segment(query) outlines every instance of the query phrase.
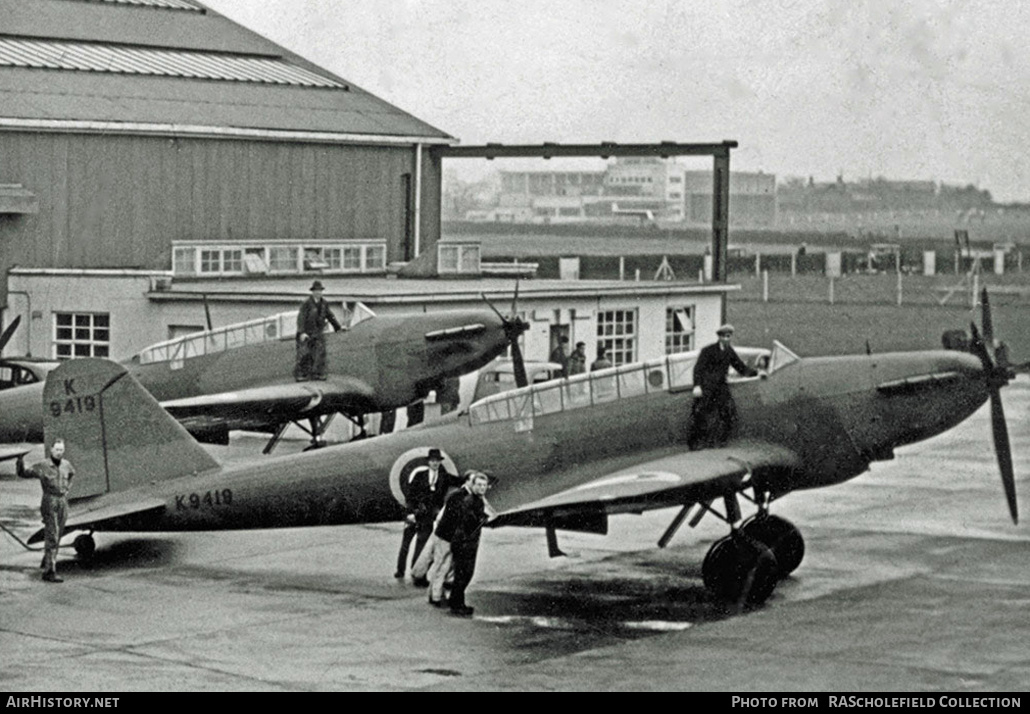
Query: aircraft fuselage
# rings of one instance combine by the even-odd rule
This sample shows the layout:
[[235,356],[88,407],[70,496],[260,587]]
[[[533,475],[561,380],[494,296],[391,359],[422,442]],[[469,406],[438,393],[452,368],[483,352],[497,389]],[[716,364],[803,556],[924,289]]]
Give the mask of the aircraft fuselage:
[[[490,309],[476,309],[396,316],[382,316],[359,323],[349,331],[325,334],[329,382],[342,378],[366,388],[360,393],[350,389],[345,397],[325,395],[295,418],[314,417],[339,411],[360,414],[401,407],[424,397],[443,380],[478,369],[504,351],[508,344],[501,321]],[[266,386],[292,383],[296,349],[293,338],[273,340],[180,359],[141,364],[137,356],[122,364],[159,401],[164,402]],[[43,440],[42,407],[43,383],[0,391],[0,442],[38,442]],[[275,427],[280,418],[270,419],[259,412],[242,412],[218,416],[217,425],[224,429],[265,429]]]
[[[600,478],[608,474],[685,450],[693,396],[690,386],[670,387],[671,370],[657,378],[649,367],[638,375],[613,370],[508,393],[474,405],[471,411],[436,424],[307,453],[242,464],[101,496],[105,504],[130,503],[144,495],[165,500],[164,514],[121,519],[104,530],[204,530],[325,525],[396,520],[403,515],[399,480],[432,446],[443,450],[450,470],[484,469],[498,479],[488,498],[500,512]],[[989,398],[980,361],[964,352],[929,352],[819,358],[799,360],[762,379],[745,380],[731,385],[741,418],[737,439],[763,441],[787,447],[798,454],[799,468],[771,476],[757,486],[775,495],[842,482],[864,472],[872,460],[889,458],[894,447],[940,434],[969,416]],[[521,396],[534,400],[534,411],[526,418],[483,419],[483,403]],[[562,404],[547,403],[545,390],[562,391]],[[617,394],[605,393],[607,375],[618,381]]]

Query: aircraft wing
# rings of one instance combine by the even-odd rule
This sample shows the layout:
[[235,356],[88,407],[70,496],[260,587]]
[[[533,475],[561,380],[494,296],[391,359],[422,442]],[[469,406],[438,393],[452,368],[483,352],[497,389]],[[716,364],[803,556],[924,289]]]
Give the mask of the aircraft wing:
[[19,447],[5,447],[0,449],[0,462],[19,458],[24,456],[30,452],[30,449],[21,448]]
[[343,377],[334,377],[328,381],[295,382],[261,386],[240,390],[163,401],[160,405],[188,429],[223,427],[233,429],[257,428],[333,411],[346,410],[349,406],[367,403],[374,398],[374,389],[361,380]]
[[[108,521],[124,519],[128,517],[137,518],[164,510],[166,506],[165,500],[154,498],[145,498],[140,500],[126,503],[105,505],[96,504],[92,508],[89,504],[84,507],[73,505],[71,509],[72,515],[67,518],[64,532],[69,532],[73,530],[87,530],[93,527],[98,527]],[[30,544],[44,541],[44,531],[41,527],[26,541]]]
[[725,447],[675,454],[598,478],[498,514],[488,525],[542,525],[547,515],[565,515],[581,512],[607,513],[634,512],[707,501],[736,492],[746,487],[752,477],[770,471],[795,468],[800,464],[797,455],[789,449],[772,443],[751,441],[729,445]]

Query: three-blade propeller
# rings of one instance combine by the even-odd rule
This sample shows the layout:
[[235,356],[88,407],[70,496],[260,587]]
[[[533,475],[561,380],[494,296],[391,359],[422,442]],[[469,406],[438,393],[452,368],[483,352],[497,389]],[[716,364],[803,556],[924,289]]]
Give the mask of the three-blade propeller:
[[0,354],[2,354],[3,350],[12,337],[20,323],[21,318],[18,314],[0,336]]
[[990,397],[993,439],[1005,494],[1011,516],[1014,523],[1018,523],[1018,514],[1011,449],[1000,392],[1000,388],[1008,383],[1011,376],[1006,355],[994,347],[993,325],[986,287],[981,294],[983,335],[981,336],[975,325],[971,323],[972,342],[971,350],[981,361],[984,367],[984,375]]
[[503,316],[482,292],[481,296],[483,299],[502,321],[507,339],[511,347],[513,367],[515,382],[518,387],[528,386],[528,379],[523,356],[518,339],[520,335],[528,329],[528,325],[522,320],[518,313],[517,304],[519,288],[519,283],[516,279],[515,289],[512,304],[510,317]]

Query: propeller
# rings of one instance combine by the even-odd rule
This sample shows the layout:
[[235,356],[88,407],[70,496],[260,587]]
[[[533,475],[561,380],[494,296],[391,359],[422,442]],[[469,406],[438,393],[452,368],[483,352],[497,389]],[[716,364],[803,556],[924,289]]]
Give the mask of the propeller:
[[528,380],[523,355],[518,340],[519,336],[528,329],[528,325],[518,316],[517,303],[520,282],[516,279],[515,289],[512,304],[511,317],[504,317],[482,292],[481,297],[502,321],[506,336],[511,347],[514,376],[517,387],[524,387],[528,385]]
[[4,331],[0,337],[0,354],[2,354],[3,350],[12,337],[20,323],[21,315],[17,315],[7,328]]
[[1011,516],[1014,523],[1018,523],[1018,514],[1013,467],[1010,443],[1001,399],[1000,388],[1008,383],[1010,376],[1008,365],[995,364],[988,349],[988,340],[993,340],[993,328],[986,288],[982,293],[982,299],[984,335],[980,334],[975,324],[971,323],[971,350],[982,362],[990,398],[993,439],[1005,494]]

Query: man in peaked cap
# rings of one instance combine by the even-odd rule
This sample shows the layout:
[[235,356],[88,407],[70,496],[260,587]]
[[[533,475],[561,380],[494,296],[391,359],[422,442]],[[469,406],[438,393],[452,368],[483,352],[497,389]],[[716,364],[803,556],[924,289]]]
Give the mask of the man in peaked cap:
[[297,381],[326,380],[326,348],[324,333],[327,322],[331,324],[336,332],[343,328],[323,298],[324,287],[320,281],[315,280],[310,289],[311,295],[302,305],[297,315],[296,358],[294,376]]
[[691,449],[720,446],[733,434],[737,420],[737,410],[727,382],[728,371],[731,366],[742,376],[757,376],[757,371],[747,366],[737,354],[731,345],[734,329],[731,324],[724,324],[716,331],[718,341],[702,349],[694,368],[694,389],[700,389],[700,396],[695,399],[693,406],[691,432],[688,441]]

